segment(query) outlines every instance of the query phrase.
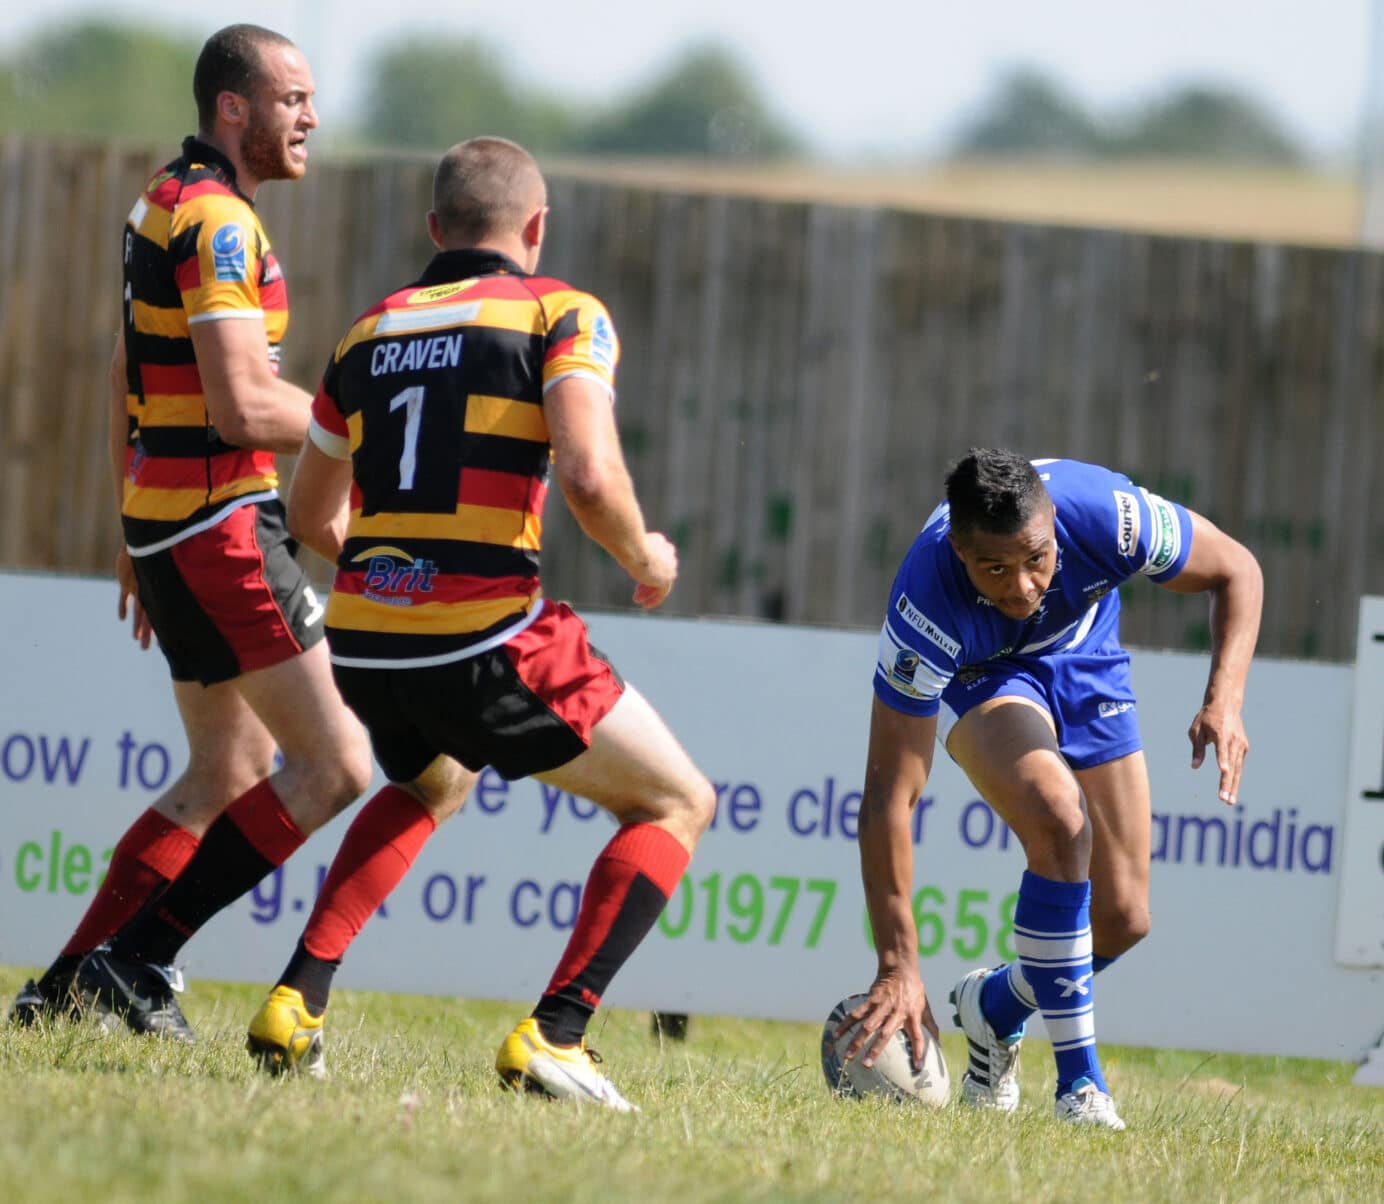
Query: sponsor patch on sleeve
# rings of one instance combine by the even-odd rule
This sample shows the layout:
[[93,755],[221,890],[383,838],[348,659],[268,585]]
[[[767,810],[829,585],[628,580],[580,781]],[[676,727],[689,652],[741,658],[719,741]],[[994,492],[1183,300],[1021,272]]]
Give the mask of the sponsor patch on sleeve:
[[960,643],[945,633],[910,601],[906,594],[901,593],[895,605],[896,612],[904,621],[943,651],[953,660],[959,659],[961,650]]
[[1143,495],[1151,515],[1151,529],[1149,533],[1147,558],[1141,571],[1146,575],[1155,576],[1169,568],[1178,558],[1181,548],[1181,529],[1175,507],[1163,498],[1143,490]]
[[1141,513],[1137,498],[1132,493],[1115,490],[1113,494],[1115,499],[1117,519],[1117,550],[1120,555],[1131,558],[1138,548],[1141,525]]
[[221,225],[213,234],[210,241],[215,279],[219,281],[233,281],[244,282],[248,279],[246,253],[247,240],[244,228],[237,223],[232,222]]
[[932,700],[939,697],[950,678],[950,669],[943,670],[931,663],[918,652],[902,643],[886,622],[882,628],[878,647],[877,670],[891,688],[910,698],[921,700]]
[[616,345],[614,329],[611,321],[603,312],[594,316],[591,333],[590,354],[593,360],[608,370],[613,372],[615,365]]

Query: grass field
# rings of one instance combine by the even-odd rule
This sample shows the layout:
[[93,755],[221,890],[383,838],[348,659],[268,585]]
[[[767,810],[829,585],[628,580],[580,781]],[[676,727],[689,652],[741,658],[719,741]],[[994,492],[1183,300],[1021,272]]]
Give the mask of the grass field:
[[[23,1202],[62,1201],[521,1201],[1019,1200],[1158,1201],[1379,1200],[1384,1198],[1384,1091],[1351,1086],[1349,1064],[1108,1048],[1104,1064],[1130,1131],[1118,1135],[1059,1127],[1051,1118],[1051,1062],[1047,1047],[1033,1040],[1021,1067],[1025,1101],[1015,1117],[836,1100],[828,1096],[818,1064],[816,1026],[695,1017],[686,1043],[658,1043],[643,1012],[601,1012],[591,1035],[618,1086],[644,1109],[629,1117],[509,1095],[497,1087],[490,1059],[524,1006],[338,990],[328,1020],[328,1083],[259,1076],[242,1050],[244,1025],[261,999],[261,988],[197,982],[183,1002],[202,1039],[196,1047],[166,1046],[82,1023],[19,1031],[0,1025],[0,1198]],[[0,968],[0,993],[8,1002],[29,972]],[[944,1037],[955,1083],[964,1057],[958,1034]]]

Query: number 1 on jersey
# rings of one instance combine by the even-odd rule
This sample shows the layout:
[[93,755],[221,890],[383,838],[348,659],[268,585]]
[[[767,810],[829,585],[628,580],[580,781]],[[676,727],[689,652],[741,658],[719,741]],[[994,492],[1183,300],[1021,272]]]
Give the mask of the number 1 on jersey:
[[399,464],[399,490],[404,491],[413,489],[417,462],[417,448],[425,390],[424,386],[409,386],[390,400],[389,409],[391,413],[401,407],[405,408],[405,423],[403,449]]

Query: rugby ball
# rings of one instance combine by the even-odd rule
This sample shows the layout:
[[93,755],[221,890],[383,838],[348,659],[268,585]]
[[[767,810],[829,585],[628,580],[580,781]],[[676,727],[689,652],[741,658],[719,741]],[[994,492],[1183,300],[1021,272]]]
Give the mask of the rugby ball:
[[826,1020],[821,1040],[821,1063],[828,1085],[836,1095],[855,1098],[879,1096],[901,1102],[911,1101],[934,1107],[946,1106],[950,1093],[949,1074],[940,1046],[925,1028],[922,1033],[926,1044],[920,1070],[914,1071],[911,1058],[912,1044],[903,1029],[898,1030],[867,1069],[861,1059],[879,1039],[876,1035],[852,1060],[846,1061],[844,1055],[858,1029],[858,1024],[851,1025],[838,1040],[833,1038],[834,1031],[856,1007],[866,999],[865,994],[854,994],[838,1002]]

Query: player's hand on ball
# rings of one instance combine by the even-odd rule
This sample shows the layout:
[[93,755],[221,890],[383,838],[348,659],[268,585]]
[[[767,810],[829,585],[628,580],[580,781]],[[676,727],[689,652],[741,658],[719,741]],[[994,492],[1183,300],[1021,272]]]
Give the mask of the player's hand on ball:
[[935,1039],[940,1039],[939,1031],[916,966],[881,974],[876,978],[863,1002],[850,1012],[836,1030],[834,1037],[839,1037],[856,1022],[860,1022],[860,1029],[845,1052],[845,1060],[854,1058],[875,1033],[879,1036],[861,1063],[867,1067],[873,1064],[875,1051],[883,1049],[901,1027],[909,1038],[916,1070],[920,1068],[921,1051],[925,1049],[922,1029],[926,1027]]

